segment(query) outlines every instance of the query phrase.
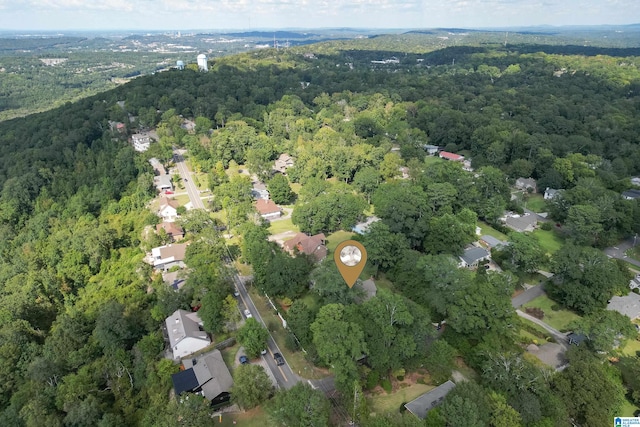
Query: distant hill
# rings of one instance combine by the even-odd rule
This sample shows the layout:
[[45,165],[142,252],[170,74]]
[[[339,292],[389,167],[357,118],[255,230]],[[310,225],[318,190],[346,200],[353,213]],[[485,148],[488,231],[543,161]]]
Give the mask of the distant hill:
[[241,32],[225,33],[222,35],[237,37],[267,38],[271,38],[275,37],[281,39],[303,39],[312,37],[315,38],[320,37],[320,35],[312,33],[304,33],[285,31],[276,31],[272,32],[266,31],[252,31],[248,32]]

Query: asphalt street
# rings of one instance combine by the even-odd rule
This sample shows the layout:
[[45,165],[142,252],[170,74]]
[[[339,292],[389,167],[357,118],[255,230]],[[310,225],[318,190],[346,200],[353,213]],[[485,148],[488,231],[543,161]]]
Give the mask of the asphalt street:
[[191,178],[191,174],[187,167],[183,156],[179,150],[174,150],[174,158],[175,164],[182,179],[183,184],[186,190],[190,200],[193,209],[204,209],[205,207],[200,197],[200,194],[198,189]]
[[614,258],[623,260],[636,266],[640,267],[640,261],[633,259],[628,257],[625,252],[633,247],[637,244],[640,244],[640,236],[636,237],[631,237],[621,242],[616,246],[604,249],[604,253],[608,256]]
[[[267,343],[267,354],[261,356],[267,364],[272,372],[280,388],[289,389],[301,380],[294,374],[286,360],[284,365],[278,366],[275,362],[273,355],[278,352],[282,355],[282,352],[269,332],[269,337]],[[253,317],[266,328],[269,329],[260,315],[249,295],[244,284],[237,274],[233,274],[233,280],[239,294],[239,300],[242,313],[245,308],[249,310]]]

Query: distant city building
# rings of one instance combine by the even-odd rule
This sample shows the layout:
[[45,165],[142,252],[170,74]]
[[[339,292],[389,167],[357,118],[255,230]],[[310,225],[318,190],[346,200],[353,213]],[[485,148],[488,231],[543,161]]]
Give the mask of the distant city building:
[[176,63],[176,68],[179,70],[184,70],[185,65],[183,61],[182,60],[178,60]]
[[204,54],[199,54],[197,57],[197,61],[198,69],[205,72],[208,71],[207,56]]

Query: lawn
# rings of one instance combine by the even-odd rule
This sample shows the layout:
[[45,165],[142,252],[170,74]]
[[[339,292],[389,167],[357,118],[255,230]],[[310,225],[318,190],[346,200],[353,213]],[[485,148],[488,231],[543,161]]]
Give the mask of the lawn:
[[178,202],[180,206],[183,206],[190,202],[190,200],[188,194],[181,194],[183,195],[174,196],[174,199]]
[[440,162],[445,161],[439,157],[437,155],[435,156],[426,156],[424,160],[425,165],[429,165]]
[[489,235],[505,242],[508,238],[506,235],[496,230],[487,224],[481,221],[478,221],[476,226],[480,227],[481,231],[481,235]]
[[531,194],[525,196],[525,208],[537,213],[546,212],[547,208],[546,203],[542,194]]
[[409,402],[432,389],[436,387],[432,385],[428,385],[416,383],[408,386],[390,394],[385,393],[367,398],[372,412],[379,414],[392,413],[396,413],[400,407],[401,404]]
[[297,195],[298,195],[302,186],[300,183],[290,183],[290,187],[292,191],[293,192]]
[[234,426],[239,427],[264,427],[267,423],[267,416],[264,410],[260,407],[258,407],[246,412],[240,413],[224,413],[220,416],[216,416],[213,418],[216,426],[226,427],[230,427]]
[[622,407],[620,411],[620,416],[625,417],[633,417],[635,413],[639,408],[632,403],[625,399],[623,403]]
[[300,231],[299,227],[293,224],[290,218],[288,219],[279,220],[271,222],[268,230],[271,235],[282,233],[288,231],[292,231],[296,232],[296,233]]
[[636,246],[626,251],[626,255],[631,258],[636,260],[640,261],[640,246]]
[[622,354],[630,356],[635,356],[636,352],[640,351],[640,341],[639,341],[635,339],[630,339],[622,350]]
[[330,254],[334,251],[338,244],[346,240],[348,240],[355,236],[355,233],[350,231],[338,231],[331,234],[326,238],[326,245],[328,249]]
[[540,244],[545,250],[548,254],[552,254],[561,248],[564,244],[564,240],[553,230],[547,230],[537,229],[532,233],[538,240]]
[[556,311],[552,310],[550,306],[557,305],[556,303],[545,295],[536,298],[523,306],[522,312],[524,308],[531,307],[536,307],[542,309],[544,313],[543,321],[559,331],[566,331],[571,322],[580,318],[579,315],[569,310],[561,308]]
[[221,350],[222,357],[230,371],[233,372],[235,364],[236,355],[239,349],[240,345],[237,343],[232,346],[225,348]]

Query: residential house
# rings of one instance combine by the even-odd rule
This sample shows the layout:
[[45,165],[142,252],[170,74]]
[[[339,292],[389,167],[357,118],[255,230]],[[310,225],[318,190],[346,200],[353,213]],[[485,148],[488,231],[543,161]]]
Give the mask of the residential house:
[[464,156],[449,152],[445,151],[440,151],[439,156],[441,158],[446,160],[462,162],[464,161]]
[[492,236],[488,235],[484,235],[480,237],[480,241],[485,244],[491,249],[501,246],[505,246],[507,243]]
[[164,174],[162,175],[156,176],[154,177],[154,181],[156,188],[159,192],[173,191],[174,189],[171,181],[171,177],[168,175]]
[[282,153],[279,157],[275,162],[273,169],[276,171],[286,175],[286,170],[289,168],[294,166],[295,161],[288,153]]
[[631,281],[630,279],[630,284],[629,286],[631,290],[638,288],[640,288],[640,274],[637,274]]
[[132,142],[135,150],[139,152],[143,152],[149,149],[151,141],[150,135],[146,133],[139,133],[131,135]]
[[632,185],[636,186],[640,186],[640,177],[632,177],[631,180],[630,179]]
[[272,200],[259,198],[256,202],[255,207],[262,218],[266,220],[271,220],[279,218],[281,215],[281,208],[277,205]]
[[150,263],[153,267],[158,269],[167,270],[174,266],[185,267],[184,260],[186,252],[187,244],[171,244],[168,245],[152,248]]
[[186,119],[184,119],[181,125],[181,128],[186,130],[187,132],[191,133],[195,132],[196,127],[196,123],[193,121]]
[[422,146],[424,147],[423,148],[427,153],[428,155],[433,156],[437,154],[438,153],[439,147],[434,145],[426,144]]
[[640,199],[640,190],[633,189],[622,192],[622,196],[627,200],[633,200]]
[[377,292],[377,288],[375,283],[372,277],[371,278],[363,281],[358,281],[356,285],[360,287],[363,290],[364,294],[363,302],[368,300],[376,296]]
[[148,160],[154,170],[155,175],[164,175],[166,174],[166,170],[163,164],[156,158],[152,158]]
[[472,246],[465,249],[463,255],[459,257],[460,261],[459,266],[464,267],[470,268],[478,266],[480,262],[490,259],[490,253],[484,248],[476,246]]
[[202,328],[203,323],[197,313],[179,309],[165,319],[166,332],[173,355],[174,361],[188,356],[210,345],[211,341],[208,335]]
[[531,178],[521,178],[523,177],[516,179],[515,186],[516,188],[521,190],[528,191],[530,188],[533,193],[537,192],[537,183],[535,179]]
[[177,223],[173,222],[162,222],[156,225],[156,231],[160,233],[160,230],[164,230],[169,237],[170,237],[172,241],[176,241],[181,240],[184,236],[184,230]]
[[436,407],[442,403],[447,394],[455,388],[456,384],[449,380],[446,382],[404,405],[407,410],[420,419],[425,419],[428,411]]
[[527,213],[523,215],[508,215],[505,219],[505,225],[515,231],[520,232],[530,232],[534,231],[537,225],[537,216]]
[[172,375],[172,380],[175,392],[178,396],[184,393],[198,393],[210,401],[212,406],[222,405],[230,401],[233,379],[229,370],[224,361],[220,351],[216,349],[209,353],[193,358],[183,360],[184,370]]
[[587,339],[587,336],[583,334],[580,334],[572,332],[567,335],[568,342],[570,345],[574,345],[578,346]]
[[267,189],[265,184],[260,182],[254,182],[251,190],[251,194],[253,198],[258,199],[269,199],[269,193]]
[[399,171],[402,179],[409,179],[410,177],[410,171],[408,167],[399,167]]
[[639,295],[631,291],[628,295],[624,296],[613,296],[610,300],[607,306],[607,310],[612,310],[617,311],[622,314],[628,316],[632,320],[640,318],[640,295]]
[[177,209],[179,207],[179,203],[175,200],[167,197],[162,197],[160,200],[160,204],[158,214],[165,222],[174,222],[178,218]]
[[559,196],[560,196],[560,192],[563,190],[554,189],[547,187],[545,190],[543,198],[545,199],[543,200],[551,200]]
[[320,261],[327,256],[328,250],[325,244],[326,239],[325,235],[321,233],[313,236],[309,236],[303,233],[297,233],[293,238],[284,242],[283,247],[286,251],[295,256],[296,251],[314,257],[316,261]]
[[363,222],[361,222],[355,225],[352,229],[355,232],[361,235],[362,235],[368,232],[371,225],[376,222],[380,221],[380,218],[379,218],[375,216],[370,216]]

